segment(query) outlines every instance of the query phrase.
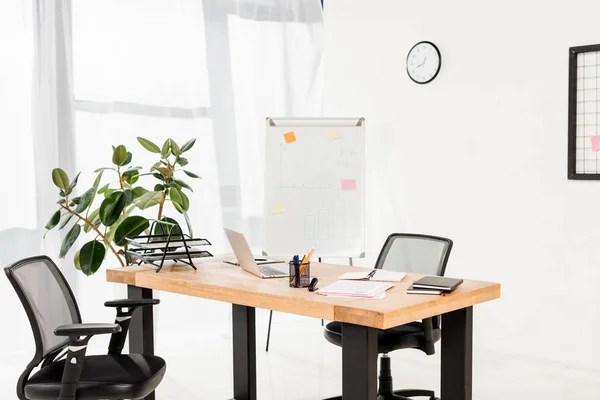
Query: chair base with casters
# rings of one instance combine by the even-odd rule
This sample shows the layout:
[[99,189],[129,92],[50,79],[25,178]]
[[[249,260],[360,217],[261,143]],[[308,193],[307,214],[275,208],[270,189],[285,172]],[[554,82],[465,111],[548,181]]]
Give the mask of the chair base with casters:
[[387,354],[383,354],[380,358],[380,372],[379,379],[378,400],[411,400],[412,397],[426,397],[430,400],[439,400],[439,398],[435,397],[435,392],[430,390],[416,389],[411,389],[393,390],[393,381],[391,371],[391,360]]
[[[152,394],[164,377],[167,365],[162,358],[149,354],[122,354],[131,319],[137,309],[156,305],[160,301],[155,299],[127,299],[104,302],[106,307],[117,308],[115,323],[83,323],[76,300],[69,285],[61,272],[51,259],[45,256],[38,256],[22,260],[6,268],[6,273],[24,307],[32,329],[36,347],[35,355],[18,380],[16,393],[19,400],[101,400],[142,399]],[[108,354],[90,356],[86,354],[88,343],[93,336],[111,334]],[[32,375],[32,371],[39,366],[39,370]]]
[[[433,320],[438,318],[429,318],[421,322],[415,322],[389,329],[378,331],[378,353],[382,354],[380,361],[380,372],[379,379],[378,400],[409,400],[415,397],[423,396],[431,400],[438,400],[435,396],[434,391],[418,389],[393,390],[390,359],[388,353],[395,350],[412,348],[420,350],[428,354],[433,354],[435,350],[432,343],[440,340],[441,336],[441,331],[438,327],[440,322],[433,324]],[[327,324],[324,331],[324,335],[327,341],[338,346],[342,347],[342,323],[334,321]],[[341,397],[335,397],[327,400],[341,399]]]

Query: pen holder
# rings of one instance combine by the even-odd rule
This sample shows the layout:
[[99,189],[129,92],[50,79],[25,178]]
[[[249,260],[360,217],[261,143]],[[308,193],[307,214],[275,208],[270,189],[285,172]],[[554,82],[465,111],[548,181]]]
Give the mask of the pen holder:
[[297,288],[308,287],[310,283],[310,262],[302,264],[294,264],[291,260],[289,263],[289,286]]

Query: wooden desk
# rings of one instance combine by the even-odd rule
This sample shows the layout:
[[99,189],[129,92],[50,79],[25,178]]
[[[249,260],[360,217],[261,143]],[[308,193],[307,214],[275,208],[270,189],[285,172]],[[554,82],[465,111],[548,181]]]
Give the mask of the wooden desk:
[[[261,279],[245,272],[238,267],[221,262],[227,257],[217,257],[196,262],[197,271],[185,266],[165,266],[159,274],[152,267],[138,266],[107,270],[107,281],[127,284],[129,298],[152,298],[152,290],[159,290],[226,302],[233,305],[234,394],[235,400],[256,400],[256,388],[255,307],[343,322],[343,400],[372,400],[377,397],[377,330],[389,328],[436,315],[442,315],[441,399],[446,400],[471,400],[472,358],[472,306],[500,297],[500,284],[467,280],[448,296],[408,295],[405,289],[421,275],[411,274],[388,291],[385,299],[358,299],[330,298],[300,289],[289,288],[287,279]],[[130,351],[154,354],[152,310],[141,309],[133,318],[130,329]],[[334,281],[344,272],[353,271],[357,267],[311,263],[311,275],[320,277],[319,286],[322,287]]]

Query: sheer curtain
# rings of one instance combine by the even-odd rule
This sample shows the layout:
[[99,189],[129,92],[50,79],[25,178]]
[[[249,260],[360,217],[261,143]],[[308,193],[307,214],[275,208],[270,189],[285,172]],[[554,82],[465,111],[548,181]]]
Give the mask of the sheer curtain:
[[[151,165],[154,160],[135,140],[140,135],[161,144],[168,136],[181,143],[194,136],[197,144],[188,152],[189,168],[204,178],[189,183],[194,187],[189,210],[195,234],[209,239],[213,244],[210,251],[217,255],[227,248],[221,227],[225,225],[245,230],[253,247],[260,249],[262,233],[262,199],[264,123],[267,116],[320,116],[322,105],[322,11],[318,0],[9,0],[0,3],[0,88],[0,126],[5,162],[18,190],[8,183],[1,188],[0,203],[5,213],[0,221],[0,267],[22,257],[45,252],[56,260],[61,239],[55,231],[42,240],[45,223],[55,209],[56,191],[50,179],[50,169],[59,166],[72,175],[81,170],[80,188],[90,187],[96,167],[110,165],[112,145],[125,144],[133,154],[136,165]],[[60,264],[77,293],[85,321],[112,320],[112,313],[101,306],[104,300],[124,292],[105,283],[103,270],[87,279],[73,269],[72,252]],[[7,368],[7,374],[0,374],[2,398],[12,398],[14,383],[31,349],[29,329],[18,302],[5,280],[0,279],[0,295],[23,334],[11,351],[24,357],[13,367],[1,361],[0,368]],[[164,353],[170,336],[178,334],[180,308],[195,300],[178,297],[166,300],[160,308],[158,346]],[[203,319],[227,318],[230,308],[206,303]],[[106,346],[101,338],[91,345],[101,351]],[[189,329],[200,323],[191,317]],[[177,217],[175,210],[167,210],[168,216]],[[103,268],[112,266],[108,257]]]

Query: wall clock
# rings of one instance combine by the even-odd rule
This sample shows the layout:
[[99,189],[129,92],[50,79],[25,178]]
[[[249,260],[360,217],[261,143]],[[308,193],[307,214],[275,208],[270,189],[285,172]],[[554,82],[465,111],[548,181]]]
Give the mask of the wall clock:
[[428,83],[434,80],[440,71],[441,65],[441,55],[439,50],[436,45],[428,41],[422,41],[413,46],[409,52],[406,61],[406,67],[408,75],[415,83],[422,84]]

